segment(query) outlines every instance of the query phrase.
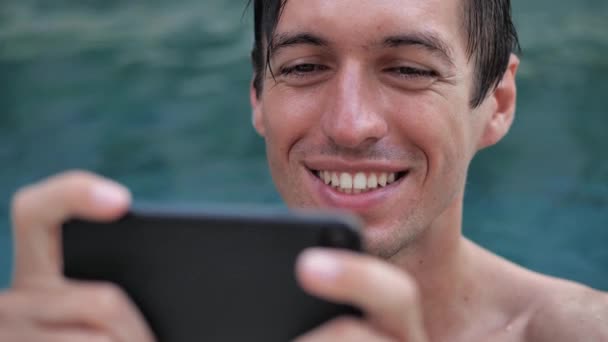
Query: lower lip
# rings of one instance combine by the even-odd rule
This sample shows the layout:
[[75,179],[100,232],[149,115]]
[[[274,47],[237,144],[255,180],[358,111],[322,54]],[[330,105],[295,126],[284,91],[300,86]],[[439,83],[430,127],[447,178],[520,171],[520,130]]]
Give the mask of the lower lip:
[[380,187],[374,190],[357,194],[348,194],[340,192],[337,189],[327,185],[309,170],[308,173],[312,181],[312,186],[321,201],[321,203],[328,207],[348,210],[363,214],[376,208],[389,200],[391,196],[394,196],[397,191],[400,184],[408,177],[407,173],[398,180],[384,187]]

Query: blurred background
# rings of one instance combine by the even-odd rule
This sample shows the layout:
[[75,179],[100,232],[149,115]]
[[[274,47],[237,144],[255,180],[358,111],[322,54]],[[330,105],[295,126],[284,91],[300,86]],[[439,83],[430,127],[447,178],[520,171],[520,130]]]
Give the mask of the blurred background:
[[[166,1],[88,0],[1,0],[0,5],[0,288],[9,285],[12,260],[11,236],[8,212],[12,193],[21,186],[68,168],[89,169],[127,184],[137,200],[165,203],[248,203],[281,205],[267,170],[262,141],[251,128],[248,89],[251,71],[248,57],[252,42],[252,14],[244,11],[246,0]],[[465,207],[465,234],[500,255],[535,270],[581,282],[608,291],[608,155],[606,150],[608,135],[608,1],[588,0],[557,2],[550,0],[513,0],[515,16],[524,50],[520,72],[518,116],[510,135],[498,146],[479,154],[471,168]]]

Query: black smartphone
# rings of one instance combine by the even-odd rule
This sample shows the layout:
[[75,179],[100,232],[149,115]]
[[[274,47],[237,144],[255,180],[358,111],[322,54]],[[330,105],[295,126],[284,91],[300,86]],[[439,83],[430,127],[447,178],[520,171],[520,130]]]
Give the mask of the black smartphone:
[[361,251],[358,220],[348,216],[312,213],[293,213],[271,210],[178,210],[147,207],[147,209],[135,209],[119,220],[111,223],[99,223],[73,220],[63,225],[63,241],[64,275],[73,279],[111,281],[122,287],[142,312],[159,341],[179,342],[200,341],[241,341],[280,342],[289,341],[332,318],[343,315],[361,315],[356,308],[323,301],[307,294],[297,285],[294,269],[296,257],[303,249],[313,246],[333,247]]

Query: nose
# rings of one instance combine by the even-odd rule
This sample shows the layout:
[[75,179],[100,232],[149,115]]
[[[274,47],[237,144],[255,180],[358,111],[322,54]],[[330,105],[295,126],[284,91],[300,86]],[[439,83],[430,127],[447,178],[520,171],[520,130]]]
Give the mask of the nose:
[[321,122],[324,133],[333,143],[339,146],[352,149],[364,147],[379,140],[387,134],[388,128],[387,122],[381,113],[379,99],[373,87],[373,82],[368,82],[362,68],[354,64],[343,68],[336,76],[329,94]]

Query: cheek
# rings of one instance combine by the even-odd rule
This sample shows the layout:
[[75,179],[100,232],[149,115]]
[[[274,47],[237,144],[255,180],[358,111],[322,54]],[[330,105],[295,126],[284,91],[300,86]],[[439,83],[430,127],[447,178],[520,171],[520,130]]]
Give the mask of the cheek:
[[435,94],[431,94],[427,97],[401,104],[399,108],[403,109],[400,114],[398,124],[401,130],[405,132],[401,135],[425,155],[426,168],[420,177],[424,177],[422,181],[426,186],[439,187],[439,191],[452,193],[460,188],[459,184],[464,182],[464,176],[466,172],[467,158],[467,136],[468,128],[465,116],[469,114],[466,102],[443,98]]
[[261,105],[265,132],[267,158],[272,176],[278,190],[287,203],[291,203],[295,201],[301,202],[295,199],[298,195],[296,192],[303,169],[292,153],[294,145],[309,141],[312,134],[318,130],[315,126],[319,121],[316,114],[318,111],[314,104],[317,103],[306,96],[297,96],[280,90],[278,85],[275,89],[271,88],[263,97]]
[[282,90],[279,84],[275,88],[271,88],[264,96],[262,109],[264,114],[264,124],[267,132],[267,136],[272,148],[280,149],[284,157],[288,157],[290,150],[296,143],[302,139],[313,129],[315,124],[319,121],[316,114],[318,112],[315,106],[314,96],[308,96],[301,94],[295,94],[291,92]]

